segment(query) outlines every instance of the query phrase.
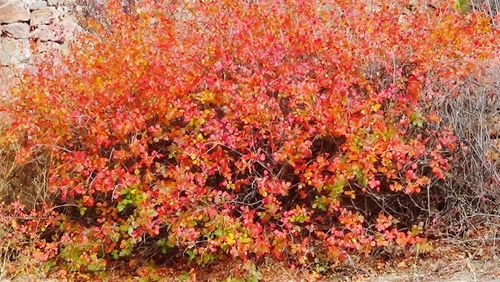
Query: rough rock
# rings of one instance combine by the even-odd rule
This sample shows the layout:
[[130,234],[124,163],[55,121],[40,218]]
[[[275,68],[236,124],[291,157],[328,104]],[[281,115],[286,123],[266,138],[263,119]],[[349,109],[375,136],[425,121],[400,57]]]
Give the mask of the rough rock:
[[78,33],[82,31],[82,30],[81,26],[77,24],[77,22],[76,18],[70,17],[66,17],[59,23],[62,28],[62,35],[64,40],[66,41],[73,40]]
[[40,42],[38,45],[38,52],[41,53],[45,53],[55,51],[60,51],[63,47],[64,46],[56,42],[52,42],[48,41],[49,42]]
[[6,101],[9,100],[10,95],[8,91],[10,86],[12,86],[15,81],[16,81],[15,72],[13,68],[11,67],[0,67],[0,102]]
[[[78,24],[78,20],[75,15],[76,3],[77,0],[0,0],[0,67],[6,66],[11,67],[31,67],[35,61],[51,51],[55,51],[60,54],[67,54],[69,44],[82,29]],[[5,74],[7,72],[3,69],[1,73]],[[0,84],[6,84],[1,81]]]
[[77,2],[74,0],[48,0],[48,4],[51,6],[69,6],[74,4]]
[[46,7],[38,10],[34,10],[31,14],[30,21],[30,25],[32,26],[36,26],[49,24],[52,22],[54,22],[57,17],[55,8],[53,7]]
[[62,27],[59,25],[52,24],[50,25],[39,25],[37,29],[36,29],[30,33],[30,38],[35,40],[44,42],[45,41],[62,41],[63,37]]
[[24,3],[18,0],[13,1],[11,0],[0,0],[0,24],[27,21],[30,19],[30,13],[28,9]]
[[42,9],[47,7],[47,2],[45,1],[41,1],[42,0],[38,1],[33,1],[33,2],[29,4],[29,9],[32,10],[37,10]]
[[0,26],[0,34],[3,36],[14,38],[23,39],[27,39],[29,36],[29,32],[30,28],[28,24],[27,23],[17,22],[18,23],[13,23],[5,25]]
[[30,42],[26,39],[0,38],[0,65],[6,66],[7,65],[18,65],[26,61],[30,58],[31,54],[29,43]]

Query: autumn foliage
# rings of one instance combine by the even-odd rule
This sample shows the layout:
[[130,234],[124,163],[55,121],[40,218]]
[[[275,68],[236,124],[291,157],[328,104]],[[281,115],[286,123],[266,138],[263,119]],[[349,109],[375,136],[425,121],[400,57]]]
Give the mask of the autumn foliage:
[[491,26],[488,18],[476,13],[463,14],[448,0],[429,5],[424,1],[367,1],[363,0],[266,1],[184,1],[147,1],[125,11],[112,0],[105,23],[89,22],[87,35],[82,36],[68,57],[40,62],[37,74],[27,75],[23,83],[13,91],[16,99],[3,107],[12,120],[1,142],[20,146],[15,157],[19,166],[39,157],[47,160],[49,201],[41,208],[5,204],[1,211],[6,234],[30,236],[31,217],[11,222],[12,210],[46,218],[43,235],[37,238],[39,250],[50,249],[36,259],[66,263],[69,269],[100,271],[113,261],[138,256],[146,249],[158,256],[184,256],[202,265],[226,256],[249,259],[270,255],[304,264],[316,258],[336,264],[350,254],[367,255],[386,246],[404,247],[424,243],[423,226],[418,224],[418,217],[426,213],[453,162],[453,153],[459,145],[450,130],[437,126],[441,118],[427,109],[433,98],[442,95],[441,88],[458,89],[465,78],[480,77],[484,64],[498,52],[498,30]]

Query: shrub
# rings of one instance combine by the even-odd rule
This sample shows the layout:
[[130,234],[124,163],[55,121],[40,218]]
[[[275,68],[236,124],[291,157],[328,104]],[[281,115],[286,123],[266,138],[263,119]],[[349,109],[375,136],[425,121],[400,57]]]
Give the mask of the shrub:
[[367,254],[390,245],[406,246],[420,243],[418,217],[431,210],[440,184],[447,175],[457,143],[451,131],[438,127],[439,116],[427,110],[433,98],[442,95],[437,85],[457,88],[468,77],[481,75],[483,63],[493,56],[498,44],[497,32],[485,17],[475,13],[463,15],[451,4],[428,5],[421,1],[298,1],[245,1],[143,2],[124,13],[117,2],[110,2],[106,27],[94,23],[92,35],[83,36],[69,57],[63,58],[61,66],[52,64],[50,60],[40,64],[38,74],[27,76],[21,86],[14,90],[17,100],[4,107],[13,120],[5,139],[23,144],[16,157],[21,161],[41,156],[48,158],[48,188],[58,220],[57,227],[47,240],[59,244],[58,258],[65,260],[71,270],[103,270],[110,261],[137,255],[147,246],[166,255],[182,254],[202,265],[227,255],[243,259],[272,255],[305,263],[315,258],[336,263],[349,254]]

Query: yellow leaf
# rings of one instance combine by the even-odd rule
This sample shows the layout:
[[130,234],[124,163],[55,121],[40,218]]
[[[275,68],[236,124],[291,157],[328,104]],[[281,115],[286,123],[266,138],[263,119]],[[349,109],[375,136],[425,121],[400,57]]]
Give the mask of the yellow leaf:
[[371,107],[371,108],[373,111],[374,112],[378,111],[381,107],[381,104],[376,104],[372,106]]
[[227,237],[227,244],[229,245],[233,245],[235,242],[235,237],[233,233],[229,233]]

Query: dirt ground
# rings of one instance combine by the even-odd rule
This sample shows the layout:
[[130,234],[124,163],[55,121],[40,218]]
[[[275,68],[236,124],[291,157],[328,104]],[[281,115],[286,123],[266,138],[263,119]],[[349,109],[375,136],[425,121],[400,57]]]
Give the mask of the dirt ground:
[[49,278],[37,278],[33,276],[24,276],[11,280],[0,280],[0,282],[33,281],[55,282],[66,281],[204,281],[250,282],[265,281],[273,282],[348,281],[398,282],[403,281],[495,281],[500,282],[500,241],[475,240],[470,242],[456,241],[432,241],[433,249],[423,253],[417,250],[396,250],[390,254],[386,253],[376,254],[367,258],[358,258],[350,257],[343,264],[329,269],[315,262],[306,266],[294,267],[288,263],[282,262],[267,258],[254,264],[253,262],[230,261],[220,262],[204,268],[179,263],[175,265],[161,266],[145,263],[140,260],[133,260],[126,265],[115,266],[107,272],[98,277],[81,274],[72,274],[61,271],[55,271],[49,274]]

